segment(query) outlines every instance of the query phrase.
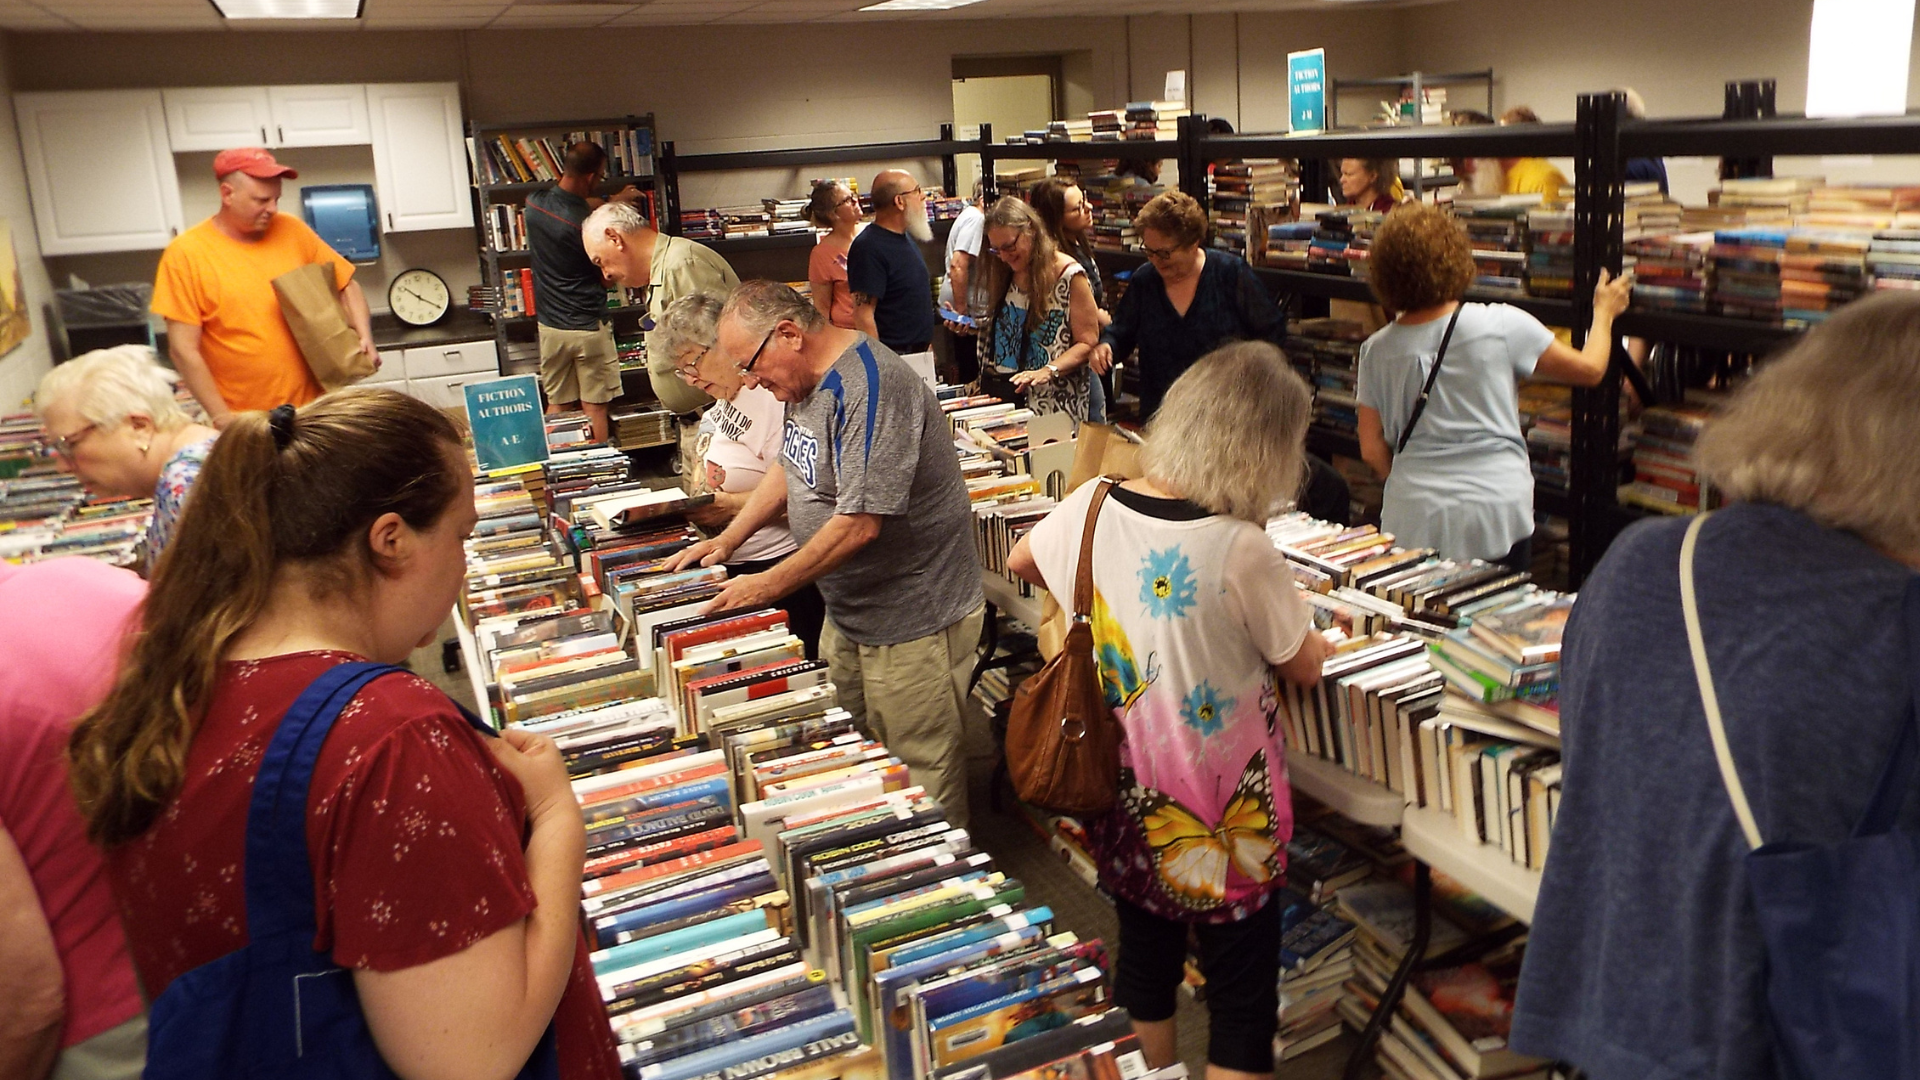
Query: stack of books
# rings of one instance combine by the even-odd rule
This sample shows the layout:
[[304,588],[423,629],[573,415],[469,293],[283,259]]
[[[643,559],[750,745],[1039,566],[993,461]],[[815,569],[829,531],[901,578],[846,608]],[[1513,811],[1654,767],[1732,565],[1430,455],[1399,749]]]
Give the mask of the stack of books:
[[1782,321],[1792,324],[1810,325],[1824,320],[1833,310],[1866,294],[1871,288],[1866,261],[1872,237],[1864,232],[1797,229],[1787,234],[1785,253],[1780,259],[1779,282]]
[[1817,177],[1760,177],[1726,179],[1709,192],[1709,205],[1715,209],[1747,212],[1750,224],[1765,221],[1787,222],[1808,212],[1812,193],[1823,182]]
[[725,239],[764,237],[770,235],[772,216],[764,204],[756,203],[716,208],[722,222]]
[[1625,244],[1626,267],[1634,272],[1633,303],[1637,307],[1702,314],[1708,312],[1710,253],[1715,239],[1711,231],[1640,237]]
[[1356,385],[1359,348],[1367,335],[1360,323],[1344,320],[1315,318],[1291,322],[1284,346],[1285,353],[1314,389],[1314,405],[1311,423],[1312,428],[1335,438],[1349,440],[1357,438],[1357,408]]
[[1716,314],[1779,323],[1782,318],[1781,281],[1781,259],[1785,252],[1787,230],[1768,228],[1741,228],[1716,231],[1710,255],[1714,267],[1709,296]]
[[1539,195],[1515,195],[1476,197],[1462,195],[1452,202],[1453,211],[1466,228],[1476,267],[1475,288],[1503,296],[1527,296],[1527,217],[1542,201]]
[[719,210],[712,208],[682,209],[680,216],[680,234],[688,239],[703,242],[710,242],[726,237],[726,223]]
[[1920,186],[1840,185],[1820,184],[1811,192],[1806,213],[1799,219],[1802,225],[1817,228],[1836,228],[1867,232],[1901,226],[1900,217],[1912,218],[1920,208]]
[[1089,141],[1121,141],[1125,136],[1126,126],[1123,110],[1094,110],[1086,114],[1092,136]]
[[496,315],[507,317],[533,317],[537,311],[532,270],[529,266],[517,269],[501,268],[497,290],[498,306],[493,310]]
[[1348,240],[1345,255],[1349,265],[1349,274],[1357,280],[1366,281],[1370,279],[1370,250],[1372,238],[1384,220],[1385,215],[1372,210],[1355,210],[1347,214],[1347,221],[1351,229],[1351,234]]
[[1051,121],[1046,130],[1047,141],[1082,142],[1090,142],[1093,138],[1093,123],[1091,119]]
[[[1514,1080],[1545,1080],[1553,1073],[1548,1062],[1517,1054],[1507,1044],[1524,942],[1499,947],[1473,963],[1416,972],[1377,1047],[1375,1060],[1389,1080],[1482,1080],[1498,1077]],[[1358,925],[1353,951],[1354,975],[1345,985],[1346,996],[1337,1007],[1342,1017],[1358,1031],[1371,1016],[1412,938],[1414,907],[1411,891],[1397,881],[1367,883],[1342,891],[1338,910]],[[1435,916],[1427,958],[1435,958],[1468,940],[1468,934],[1446,916],[1457,912],[1477,930],[1500,924],[1476,897],[1462,896],[1450,905],[1441,881],[1436,879]]]
[[[1343,1021],[1336,1007],[1345,995],[1344,984],[1353,976],[1355,925],[1289,886],[1268,901],[1280,905],[1282,927],[1278,1014],[1279,1026],[1273,1050],[1277,1061],[1288,1061],[1337,1038]],[[1295,844],[1289,843],[1291,880]],[[1362,873],[1371,868],[1362,862]]]
[[550,452],[568,451],[591,443],[591,422],[584,412],[576,410],[557,414],[547,414],[543,418],[547,442]]
[[1525,289],[1530,296],[1568,298],[1572,292],[1574,229],[1572,212],[1562,209],[1535,209],[1528,213],[1526,220],[1527,252],[1525,276]]
[[635,407],[610,415],[614,443],[622,449],[632,449],[663,445],[677,441],[678,427],[673,413],[666,409]]
[[467,576],[462,605],[470,621],[578,605],[571,570],[545,528],[542,511],[520,477],[501,479],[483,478],[475,484],[475,500],[480,516],[471,536],[466,542]]
[[1303,271],[1309,269],[1311,241],[1320,226],[1317,220],[1270,223],[1265,230],[1266,240],[1260,261],[1264,266]]
[[1920,228],[1881,229],[1873,233],[1865,260],[1875,289],[1887,289],[1920,290]]
[[1617,496],[1622,503],[1667,514],[1690,514],[1712,505],[1712,500],[1693,463],[1694,445],[1699,435],[1724,401],[1724,395],[1691,389],[1682,403],[1650,407],[1643,412],[1637,432],[1632,436],[1634,480],[1618,489]]
[[1358,211],[1349,207],[1320,212],[1315,215],[1316,228],[1311,237],[1308,248],[1307,271],[1346,276],[1352,272],[1347,250],[1353,241],[1354,231],[1351,219]]
[[1178,138],[1178,119],[1191,113],[1184,101],[1151,100],[1127,103],[1125,112],[1126,126],[1125,137],[1130,140],[1147,140],[1172,141]]
[[1623,239],[1630,241],[1643,237],[1667,235],[1679,231],[1684,214],[1682,205],[1661,192],[1657,183],[1649,181],[1624,184]]
[[1520,384],[1518,396],[1520,415],[1536,489],[1562,494],[1570,490],[1572,399],[1571,387],[1526,379]]

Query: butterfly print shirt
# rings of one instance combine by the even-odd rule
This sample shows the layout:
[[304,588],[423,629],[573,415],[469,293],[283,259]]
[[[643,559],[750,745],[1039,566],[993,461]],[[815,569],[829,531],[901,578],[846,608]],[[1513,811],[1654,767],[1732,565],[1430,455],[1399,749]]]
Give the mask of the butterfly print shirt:
[[[1190,504],[1116,490],[1101,512],[1094,543],[1092,626],[1099,677],[1124,731],[1121,798],[1112,812],[1084,823],[1105,885],[1129,901],[1162,917],[1205,922],[1235,921],[1257,910],[1284,881],[1285,844],[1292,832],[1292,814],[1273,665],[1293,657],[1310,625],[1310,614],[1294,590],[1285,562],[1258,526],[1202,511]],[[1082,486],[1030,533],[1032,553],[1051,593],[1071,598],[1085,516],[1098,480]]]

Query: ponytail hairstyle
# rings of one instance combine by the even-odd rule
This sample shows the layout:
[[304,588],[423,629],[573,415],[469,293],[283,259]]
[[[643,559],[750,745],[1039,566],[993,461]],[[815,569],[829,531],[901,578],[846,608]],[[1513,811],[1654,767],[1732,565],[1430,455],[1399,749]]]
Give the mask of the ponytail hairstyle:
[[432,527],[471,480],[460,457],[459,434],[445,415],[420,401],[390,390],[349,387],[299,409],[237,413],[208,456],[172,541],[156,566],[128,655],[107,698],[79,720],[68,745],[71,783],[93,843],[111,848],[136,838],[148,829],[182,786],[188,752],[230,642],[262,614],[279,567],[300,564],[309,574],[316,597],[351,591],[375,568],[367,532],[382,514],[395,513],[416,530]]
[[830,230],[835,226],[834,215],[837,208],[837,193],[843,186],[839,180],[824,179],[815,181],[811,191],[806,213],[812,224],[819,228]]
[[1034,208],[1017,197],[1005,196],[996,201],[986,213],[982,228],[982,257],[987,265],[987,293],[992,299],[989,316],[997,319],[1013,281],[1011,270],[1004,261],[991,251],[987,231],[992,228],[1006,228],[1031,236],[1032,242],[1026,281],[1020,283],[1027,293],[1028,305],[1024,326],[1030,332],[1042,323],[1053,307],[1052,293],[1059,275],[1056,265],[1059,247]]

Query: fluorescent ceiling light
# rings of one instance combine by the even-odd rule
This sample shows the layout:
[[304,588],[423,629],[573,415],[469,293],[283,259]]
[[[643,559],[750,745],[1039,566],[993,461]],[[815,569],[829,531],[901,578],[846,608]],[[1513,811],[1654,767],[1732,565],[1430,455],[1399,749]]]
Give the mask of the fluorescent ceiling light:
[[924,11],[947,10],[982,2],[982,0],[884,0],[882,2],[864,6],[857,10],[864,12],[891,11]]
[[210,0],[221,15],[230,20],[263,19],[278,20],[355,19],[361,17],[364,0]]

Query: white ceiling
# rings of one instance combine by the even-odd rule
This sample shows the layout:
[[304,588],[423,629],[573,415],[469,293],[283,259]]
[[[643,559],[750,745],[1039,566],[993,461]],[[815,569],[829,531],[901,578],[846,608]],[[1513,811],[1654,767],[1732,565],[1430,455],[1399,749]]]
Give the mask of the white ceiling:
[[952,10],[861,13],[858,8],[875,0],[670,0],[591,2],[572,0],[518,0],[512,3],[481,0],[364,0],[363,16],[356,20],[281,21],[275,20],[228,21],[206,0],[0,0],[0,29],[22,31],[313,30],[499,29],[570,28],[708,24],[763,24],[861,21],[1279,11],[1396,2],[1392,0],[989,0]]

